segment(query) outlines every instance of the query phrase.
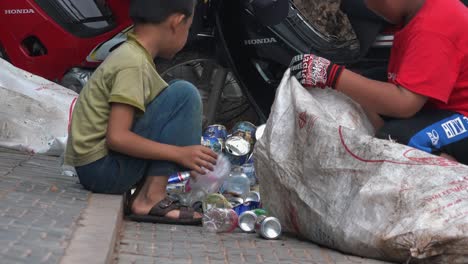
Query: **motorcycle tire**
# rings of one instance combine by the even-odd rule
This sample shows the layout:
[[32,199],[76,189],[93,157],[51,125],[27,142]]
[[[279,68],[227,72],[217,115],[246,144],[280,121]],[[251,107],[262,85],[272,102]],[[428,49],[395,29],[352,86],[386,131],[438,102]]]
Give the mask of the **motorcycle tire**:
[[[190,82],[196,86],[200,92],[204,108],[203,115],[203,127],[209,125],[206,119],[207,107],[207,102],[212,84],[213,78],[213,74],[220,65],[216,58],[208,52],[198,49],[197,51],[193,50],[184,50],[176,55],[173,59],[169,60],[159,59],[155,61],[157,70],[163,79],[167,82],[177,79],[185,80]],[[228,129],[234,125],[237,121],[248,121],[256,124],[258,119],[257,115],[244,95],[233,73],[229,71],[221,97],[216,108],[215,120],[214,123],[225,125]]]

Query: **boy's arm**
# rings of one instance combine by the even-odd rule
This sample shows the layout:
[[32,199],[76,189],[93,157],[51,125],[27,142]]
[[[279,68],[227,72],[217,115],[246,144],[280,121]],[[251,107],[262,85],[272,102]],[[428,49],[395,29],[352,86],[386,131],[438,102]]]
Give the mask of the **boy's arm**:
[[425,104],[428,98],[391,83],[372,80],[348,70],[343,70],[341,76],[337,82],[335,89],[347,95],[358,103],[367,111],[390,117],[403,118],[407,118],[411,117],[419,111]]
[[293,58],[290,67],[292,76],[296,77],[301,84],[307,88],[317,87],[320,88],[330,87],[336,89],[350,97],[357,102],[369,113],[373,115],[376,114],[399,118],[407,118],[412,116],[420,110],[427,101],[427,97],[412,92],[402,87],[390,83],[377,81],[369,79],[346,69],[343,66],[335,64],[324,58],[311,54],[302,54]]
[[181,147],[160,143],[147,139],[136,134],[131,131],[135,112],[135,108],[129,105],[118,103],[113,103],[112,106],[107,129],[106,142],[109,149],[135,157],[140,158],[154,160],[165,160],[177,163],[191,170],[196,171],[201,174],[205,173],[201,167],[212,170],[217,158],[216,154],[209,149],[200,145],[195,146]]

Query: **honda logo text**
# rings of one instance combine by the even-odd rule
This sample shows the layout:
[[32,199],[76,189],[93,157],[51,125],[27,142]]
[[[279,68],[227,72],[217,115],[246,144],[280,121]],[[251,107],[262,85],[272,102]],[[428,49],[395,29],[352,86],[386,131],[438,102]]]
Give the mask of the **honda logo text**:
[[259,45],[266,44],[277,43],[277,40],[274,38],[265,38],[261,39],[258,39],[244,40],[244,44],[247,45]]
[[33,14],[36,12],[32,9],[7,9],[6,11],[5,9],[5,14],[8,15],[26,14]]

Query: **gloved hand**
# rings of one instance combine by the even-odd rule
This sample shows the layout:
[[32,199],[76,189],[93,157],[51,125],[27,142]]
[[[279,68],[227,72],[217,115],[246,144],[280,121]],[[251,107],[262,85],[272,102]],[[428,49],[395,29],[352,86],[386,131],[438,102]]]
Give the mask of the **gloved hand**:
[[317,56],[313,54],[301,54],[294,57],[290,63],[291,75],[295,77],[303,86],[307,88],[314,87],[324,88],[329,87],[334,89],[337,82],[342,72],[345,68],[344,66],[335,64],[326,59],[322,57]]

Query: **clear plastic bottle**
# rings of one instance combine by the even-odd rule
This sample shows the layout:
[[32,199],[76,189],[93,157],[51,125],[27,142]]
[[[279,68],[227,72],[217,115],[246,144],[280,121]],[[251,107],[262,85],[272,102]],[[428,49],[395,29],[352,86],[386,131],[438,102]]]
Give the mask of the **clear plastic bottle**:
[[242,167],[234,167],[231,172],[230,176],[228,177],[224,183],[223,188],[223,192],[229,194],[234,195],[232,196],[242,197],[250,191],[250,180],[244,172],[243,173]]
[[226,208],[213,208],[204,213],[203,218],[203,227],[209,232],[217,233],[230,232],[234,231],[236,229],[238,222],[238,216],[234,210]]
[[244,163],[246,164],[242,165],[243,172],[246,174],[250,181],[250,185],[251,187],[256,185],[257,181],[256,175],[255,172],[254,164],[252,163]]

